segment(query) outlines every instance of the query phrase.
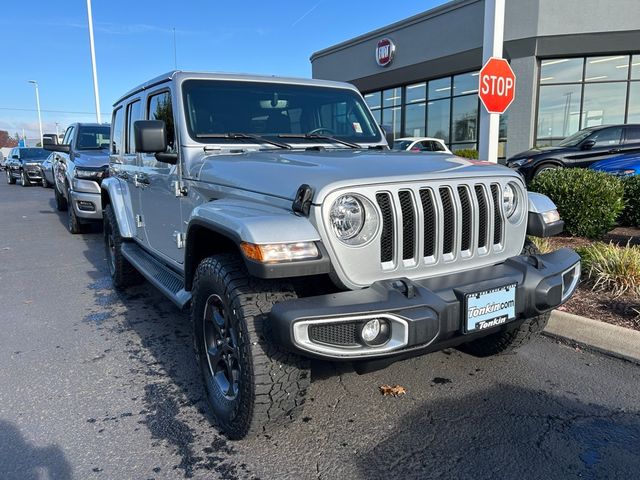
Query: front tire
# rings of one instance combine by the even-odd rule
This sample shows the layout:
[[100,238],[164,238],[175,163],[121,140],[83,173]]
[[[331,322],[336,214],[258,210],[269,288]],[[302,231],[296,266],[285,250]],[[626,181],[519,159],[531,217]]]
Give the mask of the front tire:
[[12,185],[16,183],[16,179],[11,175],[9,168],[5,169],[7,182],[9,185]]
[[30,181],[28,179],[26,174],[24,170],[21,170],[20,172],[21,184],[23,187],[27,187],[31,185]]
[[302,410],[310,380],[309,361],[281,349],[270,340],[269,312],[275,303],[297,297],[292,288],[284,283],[261,280],[249,276],[243,262],[237,255],[225,254],[206,258],[200,263],[195,274],[191,313],[196,355],[206,387],[209,404],[222,431],[231,439],[239,439],[261,433],[273,426],[295,418]]
[[50,185],[44,174],[43,175],[43,176],[41,184],[42,187],[45,188],[45,189],[50,187]]
[[71,234],[79,234],[84,232],[84,226],[76,215],[75,210],[72,205],[68,207],[68,229]]
[[66,211],[68,208],[68,203],[64,196],[59,192],[58,188],[54,184],[54,194],[56,206],[57,211]]
[[534,174],[534,178],[544,172],[557,169],[561,167],[555,164],[548,163],[540,166],[535,170]]
[[129,262],[122,254],[121,247],[125,240],[121,237],[116,219],[111,205],[107,205],[104,210],[103,217],[103,231],[105,243],[105,251],[110,275],[114,287],[118,290],[123,290],[130,286],[138,284],[143,281],[143,277]]
[[[498,332],[465,344],[460,346],[460,350],[478,357],[486,357],[501,354],[508,353],[527,343],[544,330],[550,317],[550,312],[524,320],[525,321],[518,327],[511,330]],[[534,255],[540,253],[537,247],[531,241],[527,239],[522,250],[521,255]]]

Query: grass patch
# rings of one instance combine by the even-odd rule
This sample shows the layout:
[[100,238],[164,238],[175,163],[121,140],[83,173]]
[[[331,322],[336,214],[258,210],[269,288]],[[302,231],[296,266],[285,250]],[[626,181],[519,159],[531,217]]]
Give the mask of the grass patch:
[[531,242],[537,247],[541,254],[549,253],[555,250],[554,246],[553,246],[551,241],[547,238],[539,237],[528,237]]
[[626,294],[631,295],[636,298],[640,298],[640,247],[627,245],[622,248],[611,243],[596,242],[596,243],[576,249],[582,259],[582,270],[588,282],[592,284],[593,290],[609,291],[616,297]]

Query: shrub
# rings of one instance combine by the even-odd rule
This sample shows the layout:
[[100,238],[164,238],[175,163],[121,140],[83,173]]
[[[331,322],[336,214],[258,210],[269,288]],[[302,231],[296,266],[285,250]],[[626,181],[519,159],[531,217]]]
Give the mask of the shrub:
[[636,297],[640,297],[640,247],[628,245],[624,247],[617,246],[612,243],[606,244],[601,241],[596,243],[576,249],[582,259],[582,270],[595,290],[603,290],[610,291],[615,297],[628,293]]
[[479,155],[477,150],[473,149],[458,149],[460,150],[456,150],[452,153],[460,157],[471,159],[478,159]]
[[535,177],[529,186],[530,190],[547,195],[556,205],[565,224],[565,229],[569,234],[591,238],[598,238],[610,231],[613,227],[624,206],[623,200],[624,188],[620,179],[606,173],[576,168],[560,168],[546,171]]
[[624,188],[625,207],[620,220],[623,225],[635,227],[640,227],[640,175],[636,175],[634,176],[628,177],[623,180]]

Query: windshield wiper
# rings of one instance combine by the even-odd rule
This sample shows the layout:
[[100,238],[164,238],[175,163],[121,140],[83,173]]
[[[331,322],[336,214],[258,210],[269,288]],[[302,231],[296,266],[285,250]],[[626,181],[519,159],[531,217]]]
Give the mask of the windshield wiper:
[[225,133],[221,134],[196,134],[196,138],[207,138],[214,139],[218,138],[227,139],[249,139],[265,143],[276,146],[283,149],[293,149],[290,145],[272,140],[266,138],[259,135],[256,135],[244,133]]
[[326,140],[344,145],[349,147],[358,149],[362,148],[360,145],[333,137],[332,136],[316,134],[279,134],[278,137],[281,138],[297,138],[319,140]]

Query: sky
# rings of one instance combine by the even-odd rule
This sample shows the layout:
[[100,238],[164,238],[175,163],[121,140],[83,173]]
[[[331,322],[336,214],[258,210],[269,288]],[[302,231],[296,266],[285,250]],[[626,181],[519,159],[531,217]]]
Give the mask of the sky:
[[[252,73],[302,77],[311,77],[310,55],[314,52],[445,3],[441,0],[403,0],[399,2],[376,0],[301,0],[295,1],[273,0],[265,1],[249,0],[229,2],[210,0],[93,0],[92,6],[102,122],[109,122],[113,101],[136,85],[174,68],[174,28],[176,41],[177,67],[183,70]],[[39,137],[34,87],[28,80],[38,81],[44,133],[55,132],[57,121],[61,132],[69,123],[76,121],[95,121],[95,112],[85,0],[25,0],[3,2],[0,18],[0,44],[3,48],[3,64],[0,68],[0,130],[8,130],[11,135],[24,129],[28,138]]]

